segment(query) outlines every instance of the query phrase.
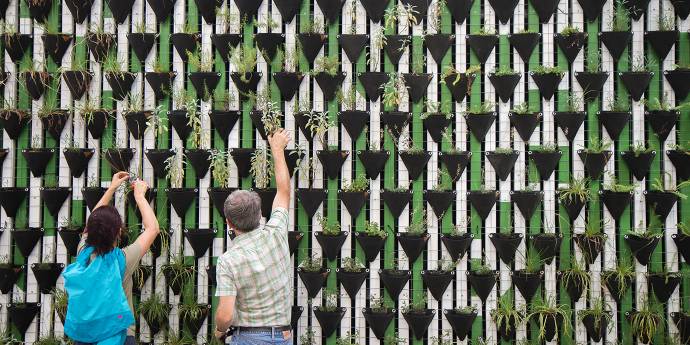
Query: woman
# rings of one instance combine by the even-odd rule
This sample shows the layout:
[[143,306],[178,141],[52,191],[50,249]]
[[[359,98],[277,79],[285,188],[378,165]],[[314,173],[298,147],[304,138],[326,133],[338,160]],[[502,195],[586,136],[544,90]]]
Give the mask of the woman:
[[[119,186],[130,178],[127,172],[118,172],[113,176],[111,184],[90,215],[87,221],[82,241],[79,247],[79,252],[86,248],[94,248],[90,256],[91,260],[95,259],[97,255],[104,255],[109,253],[117,247],[123,227],[122,219],[117,209],[109,205],[113,195]],[[134,315],[132,296],[132,274],[137,268],[140,260],[150,247],[159,233],[159,225],[153,210],[145,196],[148,187],[145,181],[137,180],[131,183],[134,195],[134,199],[141,214],[144,229],[135,242],[122,249],[125,259],[125,271],[122,281],[122,287],[126,296],[129,308]],[[134,345],[135,326],[133,323],[127,330],[125,345]],[[74,342],[78,345],[85,345],[88,343]]]

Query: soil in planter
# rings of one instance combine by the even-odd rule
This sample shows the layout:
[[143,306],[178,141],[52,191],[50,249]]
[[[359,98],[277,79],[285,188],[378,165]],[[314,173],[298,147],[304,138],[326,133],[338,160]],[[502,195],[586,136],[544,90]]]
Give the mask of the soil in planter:
[[370,236],[364,233],[360,232],[354,232],[356,239],[363,251],[367,262],[371,262],[376,259],[385,244],[386,238],[377,236]]
[[506,234],[500,233],[493,233],[489,235],[491,241],[494,246],[499,257],[506,265],[510,265],[514,261],[516,252],[518,247],[522,240],[522,235],[517,233]]
[[407,284],[411,277],[411,271],[407,270],[400,270],[384,269],[379,271],[379,276],[383,285],[394,300],[398,299],[401,292],[405,285]]
[[397,233],[396,237],[400,245],[408,258],[410,264],[414,263],[419,257],[422,253],[426,247],[427,242],[430,237],[431,236],[427,233],[420,235],[411,234],[403,233]]
[[324,284],[327,277],[331,269],[323,269],[319,272],[311,272],[305,271],[301,268],[297,268],[298,275],[304,284],[308,294],[308,298],[315,298],[321,289]]

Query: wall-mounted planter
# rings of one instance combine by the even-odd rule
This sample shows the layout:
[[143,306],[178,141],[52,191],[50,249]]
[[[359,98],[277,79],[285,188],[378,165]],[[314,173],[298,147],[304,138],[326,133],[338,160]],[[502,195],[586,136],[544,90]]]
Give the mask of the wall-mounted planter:
[[115,171],[128,171],[130,163],[134,155],[134,149],[130,148],[109,148],[104,151],[103,155],[108,162]]
[[528,151],[528,157],[533,161],[538,172],[541,180],[548,180],[551,176],[556,168],[559,162],[562,155],[562,151]]
[[391,0],[360,0],[360,2],[363,6],[367,14],[367,17],[373,21],[379,23],[383,18],[386,10],[390,1]]
[[0,123],[9,137],[13,140],[17,140],[22,130],[25,126],[31,119],[31,115],[22,110],[12,109],[8,109],[4,110],[0,110]]
[[328,337],[334,333],[339,327],[341,321],[344,316],[345,312],[345,308],[339,307],[334,311],[321,310],[320,307],[314,307],[314,315],[318,322],[321,328],[321,333],[322,337]]
[[102,64],[104,60],[116,43],[115,38],[113,34],[105,33],[95,33],[91,32],[86,34],[86,42],[90,52],[93,56],[96,61]]
[[489,129],[493,124],[497,116],[495,112],[490,113],[483,113],[479,114],[473,113],[469,113],[464,115],[467,126],[470,131],[475,137],[479,142],[483,141]]
[[237,189],[237,188],[212,187],[210,187],[207,191],[212,202],[217,211],[224,217],[224,203],[227,198],[231,193]]
[[317,156],[319,160],[323,166],[326,173],[328,179],[336,179],[339,177],[341,168],[345,161],[349,155],[349,151],[341,150],[317,150]]
[[343,203],[348,211],[348,212],[353,219],[357,217],[360,213],[369,196],[369,191],[361,191],[352,192],[339,190],[338,195],[339,198]]
[[541,113],[533,113],[523,114],[509,113],[509,119],[511,124],[515,129],[518,133],[520,137],[524,142],[528,142],[534,132],[540,121],[542,117]]
[[601,111],[597,113],[599,121],[606,130],[612,140],[617,140],[620,134],[626,126],[630,121],[632,117],[631,112],[613,111]]
[[299,11],[301,3],[301,0],[275,0],[273,2],[278,9],[284,22],[289,24],[294,18]]
[[623,296],[627,290],[633,282],[633,279],[627,277],[622,283],[618,278],[616,274],[612,274],[610,275],[606,275],[602,277],[604,284],[611,296],[617,304],[620,304]]
[[469,249],[473,239],[474,235],[470,233],[464,233],[457,236],[446,234],[441,234],[441,240],[454,262],[463,258]]
[[675,193],[666,191],[644,191],[645,199],[647,208],[651,209],[659,217],[662,222],[665,221],[674,205],[675,205],[679,198]]
[[69,89],[73,99],[78,100],[82,98],[86,91],[89,86],[92,79],[92,74],[88,71],[76,70],[78,71],[66,71],[62,72],[62,77]]
[[540,206],[543,199],[543,191],[511,191],[510,193],[511,201],[515,204],[527,223],[530,221],[535,212]]
[[34,248],[38,242],[43,236],[44,232],[44,228],[30,228],[26,229],[11,229],[12,238],[20,252],[24,258],[28,258],[31,254]]
[[185,63],[187,63],[189,58],[189,54],[193,54],[197,51],[197,47],[200,40],[200,34],[196,33],[186,33],[178,32],[170,35],[170,40],[173,46],[181,59]]
[[541,259],[546,264],[551,264],[556,256],[559,256],[562,239],[562,235],[553,233],[542,233],[536,234],[529,235],[531,242],[532,247],[535,248]]
[[[320,113],[312,111],[301,111],[294,114],[295,121],[299,127],[300,131],[304,136],[307,141],[311,143],[313,140],[313,136],[312,132],[308,126],[309,121],[312,114],[324,115]],[[262,133],[263,127],[263,123],[260,124],[256,122],[261,118],[257,116],[256,117],[252,117],[252,121],[259,132]]]
[[412,265],[419,257],[422,253],[426,247],[427,242],[430,237],[431,236],[427,233],[422,234],[396,233],[396,238],[399,244],[402,248],[408,258],[410,265]]
[[681,281],[681,277],[678,275],[658,273],[652,273],[648,275],[649,282],[651,286],[653,291],[660,303],[666,303],[679,285]]
[[539,272],[529,272],[525,270],[516,270],[511,273],[512,282],[528,304],[533,298],[541,285],[544,273],[543,271]]
[[237,173],[240,178],[245,178],[250,176],[250,170],[251,166],[250,161],[256,150],[255,148],[234,148],[230,150],[230,154],[235,164]]
[[476,191],[467,191],[467,199],[478,214],[482,220],[487,220],[486,219],[496,203],[498,199],[500,192],[493,190],[480,190]]
[[242,39],[242,34],[236,33],[237,34],[229,33],[220,33],[218,34],[211,34],[210,38],[213,44],[217,51],[220,55],[224,62],[228,62],[229,58],[230,58],[231,48],[238,46]]
[[386,240],[386,237],[372,236],[366,234],[362,232],[354,232],[356,239],[363,251],[365,255],[366,261],[370,263],[375,260],[381,250],[382,250]]
[[274,81],[275,81],[283,101],[291,101],[299,88],[304,77],[303,73],[297,72],[274,72],[272,75]]
[[132,12],[132,8],[134,4],[135,0],[123,0],[125,1],[117,0],[105,0],[106,3],[111,12],[113,17],[117,24],[123,24],[127,18]]
[[500,339],[504,341],[509,342],[515,339],[516,333],[517,320],[516,320],[515,316],[508,316],[497,328],[497,332]]
[[[641,19],[642,15],[646,13],[650,2],[650,0],[631,0],[622,4],[628,9],[628,14],[635,22]],[[643,342],[646,343],[648,342]]]
[[165,244],[162,237],[166,237],[166,239],[169,239],[173,232],[172,230],[166,230],[162,229],[161,231],[162,231],[160,235],[156,237],[150,248],[151,253],[154,258],[159,258],[162,253],[164,243]]
[[600,235],[588,236],[584,234],[576,234],[573,238],[575,242],[581,250],[586,263],[589,265],[593,264],[603,249],[604,244],[606,240],[606,236]]
[[577,152],[585,167],[585,171],[590,178],[594,180],[598,180],[603,172],[605,166],[611,157],[612,156],[612,152],[608,150],[605,150],[601,152],[588,152],[581,149]]
[[172,13],[176,0],[146,0],[149,5],[153,11],[156,17],[157,22],[163,22],[167,20]]
[[494,246],[499,257],[506,265],[510,265],[514,261],[516,252],[518,247],[522,241],[522,234],[516,233],[505,234],[503,233],[490,233],[489,237],[491,241]]
[[41,306],[41,303],[12,303],[7,305],[8,315],[12,323],[17,329],[21,335],[25,334],[28,328],[32,323]]
[[586,116],[586,112],[554,112],[554,119],[559,128],[563,131],[568,141],[572,142],[577,134],[583,123]]
[[366,150],[362,151],[358,151],[358,157],[364,166],[367,178],[372,179],[376,179],[383,170],[388,159],[390,155],[389,151],[381,150]]
[[25,53],[32,45],[32,36],[28,34],[12,33],[4,33],[3,36],[4,45],[6,53],[10,56],[11,60],[15,63],[20,63]]
[[[127,38],[131,48],[140,62],[145,63],[146,60],[155,42],[156,44],[157,34],[155,33],[138,32],[140,33],[128,33]],[[156,90],[154,87],[154,93]]]
[[8,294],[13,288],[24,269],[24,265],[20,266],[14,265],[7,263],[2,263],[0,266],[0,291],[3,294]]
[[338,42],[348,58],[349,62],[356,62],[366,46],[368,45],[369,41],[369,35],[363,34],[342,34],[337,36]]
[[394,300],[397,300],[402,290],[411,278],[411,271],[409,270],[387,269],[379,270],[379,276],[383,285]]
[[380,196],[386,206],[393,216],[395,218],[399,218],[403,210],[405,209],[412,199],[412,191],[408,190],[383,190]]
[[559,33],[555,34],[555,40],[557,44],[566,57],[571,66],[582,49],[587,39],[587,33],[583,32],[575,32],[567,35],[564,35]]
[[304,235],[302,232],[298,231],[288,231],[288,239],[289,249],[290,255],[296,254],[295,253]]
[[178,216],[183,217],[191,205],[198,197],[198,189],[194,188],[167,188],[165,191],[170,203]]
[[51,57],[56,64],[61,64],[64,54],[69,46],[72,42],[72,36],[68,34],[60,33],[46,33],[41,37],[44,44],[44,50],[47,55]]
[[494,73],[490,73],[489,79],[495,90],[502,102],[507,103],[512,99],[515,88],[521,79],[521,75],[516,73],[514,74],[509,74],[497,75]]
[[635,257],[640,264],[645,266],[648,265],[652,253],[658,244],[660,240],[660,236],[653,236],[649,238],[644,237],[633,234],[626,234],[624,237],[626,243],[627,243]]
[[177,110],[168,111],[167,114],[168,121],[169,123],[178,135],[179,139],[185,142],[192,131],[192,127],[189,123],[188,113],[186,109],[181,109]]
[[339,91],[343,82],[345,78],[345,73],[341,71],[333,75],[323,72],[315,73],[314,78],[317,83],[323,94],[324,99],[328,102],[334,100],[337,92]]
[[211,307],[210,305],[203,304],[199,304],[196,306],[200,307],[199,314],[194,315],[190,315],[188,318],[182,317],[183,328],[184,328],[193,336],[197,336],[203,324],[207,320],[208,313]]
[[322,250],[323,257],[328,259],[330,261],[336,260],[340,254],[340,251],[344,243],[348,236],[348,232],[344,231],[340,231],[339,235],[327,235],[322,232],[315,232],[314,235],[316,239]]
[[467,336],[469,332],[474,321],[478,315],[476,311],[468,312],[463,312],[453,309],[444,309],[444,314],[446,319],[451,326],[456,335],[460,341],[463,341]]
[[666,79],[669,83],[674,91],[676,98],[682,100],[686,99],[688,94],[690,91],[690,86],[687,82],[688,78],[690,78],[690,69],[684,68],[677,68],[674,70],[664,71],[664,75]]
[[678,150],[667,150],[666,153],[671,162],[676,169],[676,173],[679,180],[685,180],[690,179],[690,152],[686,151]]
[[431,0],[401,0],[401,3],[406,6],[411,6],[415,11],[413,15],[418,23],[421,23],[427,15],[428,9],[432,2]]
[[400,59],[405,52],[411,41],[411,36],[407,35],[385,35],[385,40],[384,51],[386,55],[390,60],[391,64],[396,65],[400,63]]
[[55,288],[57,280],[59,277],[65,265],[61,263],[35,263],[31,265],[31,267],[37,282],[39,290],[42,294],[49,294]]
[[650,126],[653,131],[657,136],[661,143],[665,142],[671,132],[676,125],[680,117],[680,113],[676,111],[669,111],[655,110],[651,111],[645,112],[645,117],[646,121]]
[[212,124],[215,129],[221,137],[225,141],[226,145],[230,134],[230,133],[241,116],[241,112],[239,111],[212,110],[209,115]]
[[[540,33],[533,33],[528,32],[524,33],[514,33],[509,35],[509,40],[510,44],[514,47],[518,54],[525,63],[529,62],[530,59],[534,50],[537,46],[539,42],[541,35]],[[541,3],[542,1],[536,1]]]
[[[90,15],[90,11],[93,4],[93,0],[87,0],[83,1],[77,0],[65,0],[66,7],[68,8],[72,15],[76,23],[82,24],[86,18]],[[1,13],[5,13],[4,9]]]
[[469,162],[471,156],[471,152],[467,151],[457,151],[453,152],[439,152],[438,155],[439,160],[441,161],[446,168],[453,182],[457,182],[460,177],[463,173]]
[[210,249],[217,234],[217,229],[184,229],[184,236],[187,240],[194,251],[194,255],[196,259],[203,257]]
[[26,4],[28,8],[30,17],[38,23],[42,23],[47,22],[49,13],[50,13],[52,6],[52,1],[46,0],[40,0],[38,1],[27,1]]
[[495,285],[497,280],[497,276],[498,272],[493,271],[489,273],[485,274],[473,271],[468,271],[467,273],[470,284],[479,298],[485,303],[489,295],[493,289]]
[[399,155],[403,163],[407,169],[409,180],[412,181],[417,180],[425,170],[427,164],[431,157],[431,152],[418,152],[400,151]]
[[46,167],[49,162],[55,153],[55,149],[49,148],[31,148],[27,149],[22,149],[22,154],[25,159],[28,166],[31,172],[34,177],[41,177],[45,172]]
[[370,115],[367,111],[351,110],[345,110],[340,112],[338,116],[340,121],[343,125],[353,141],[357,140],[361,134],[363,130],[368,124],[370,121]]
[[[258,84],[261,80],[262,74],[261,72],[248,72],[243,74],[236,72],[230,73],[230,75],[233,82],[240,92],[240,97],[242,100],[246,100],[250,94],[257,92]],[[195,87],[198,94],[201,90],[206,97],[210,97],[211,93],[210,91],[213,90],[220,80],[220,74],[218,73],[207,73],[203,75],[197,75],[197,81],[199,84],[199,88]],[[190,75],[190,80],[193,80],[191,73]]]
[[475,78],[477,74],[472,74],[452,72],[452,73],[446,75],[443,80],[443,83],[450,91],[454,101],[458,102],[462,102],[470,91]]
[[376,72],[366,71],[358,74],[358,79],[362,84],[364,88],[366,96],[372,101],[377,101],[383,92],[382,86],[389,81],[389,74],[385,72]]
[[424,36],[424,42],[429,52],[437,64],[441,64],[443,59],[451,46],[455,40],[455,35],[451,34],[435,33],[437,34],[428,34]]
[[443,113],[429,113],[423,120],[424,127],[435,142],[441,143],[443,136],[446,131],[446,128],[450,125],[451,119],[450,117]]
[[262,216],[268,218],[272,211],[272,205],[275,198],[276,192],[277,192],[275,188],[271,188],[261,189],[256,188],[251,190],[255,191],[260,196],[261,202]]
[[146,80],[151,87],[157,100],[162,100],[165,96],[170,95],[171,89],[171,83],[174,78],[178,75],[174,72],[146,72],[145,77]]
[[589,339],[596,343],[601,341],[606,334],[608,327],[608,318],[602,315],[597,318],[593,315],[587,314],[582,318],[582,322],[585,327],[586,332]]
[[632,200],[633,196],[633,192],[616,192],[608,190],[604,190],[600,192],[601,200],[608,210],[611,215],[615,221],[619,220],[624,211],[628,206]]
[[430,324],[433,320],[435,315],[435,310],[427,309],[421,311],[412,310],[404,313],[402,313],[404,318],[410,327],[412,331],[413,336],[418,340],[423,340],[427,332],[428,328]]
[[308,298],[315,298],[321,289],[324,284],[326,279],[329,275],[330,269],[324,268],[317,272],[305,271],[303,268],[299,267],[297,269],[298,275],[304,284],[308,294]]
[[632,39],[633,34],[632,31],[605,31],[598,34],[604,46],[608,49],[609,53],[616,63],[620,58],[625,50],[628,46]]
[[496,18],[503,24],[507,24],[512,17],[514,13],[519,0],[488,0],[489,3],[494,10]]
[[609,74],[608,72],[575,72],[575,77],[581,87],[584,91],[584,99],[589,102],[590,102],[597,98],[601,93],[603,86],[608,78]]
[[456,195],[456,191],[432,190],[425,190],[423,193],[424,200],[428,202],[437,218],[442,218],[445,213],[451,205],[455,200]]
[[560,72],[554,73],[539,73],[529,72],[531,76],[538,88],[540,92],[542,97],[546,100],[551,100],[555,92],[558,88],[561,81],[564,75],[565,74]]
[[175,296],[177,296],[181,293],[183,286],[187,281],[179,275],[185,274],[180,271],[175,271],[180,269],[183,270],[188,270],[190,271],[194,268],[190,266],[186,266],[183,268],[175,267],[168,265],[164,265],[161,267],[164,277],[165,275],[167,285],[172,291]]
[[137,111],[133,112],[128,112],[124,114],[125,119],[128,130],[132,136],[135,140],[139,140],[143,139],[144,134],[148,125],[148,118],[153,115],[151,111]]
[[371,308],[363,308],[362,313],[365,319],[367,324],[374,334],[378,340],[382,340],[385,338],[387,329],[393,319],[395,315],[395,309],[378,310],[374,310]]
[[61,136],[62,131],[69,117],[68,111],[64,109],[56,109],[49,112],[51,113],[41,114],[40,118],[44,128],[56,141],[59,141]]
[[211,24],[211,25],[216,23],[216,15],[217,7],[221,6],[225,2],[220,2],[217,0],[195,0],[195,3],[199,12],[202,16],[204,20],[207,24]]
[[578,0],[578,4],[579,3],[584,13],[584,16],[587,22],[594,22],[601,14],[603,6],[608,0]]
[[[150,203],[156,198],[158,190],[157,188],[148,188],[145,194],[145,199]],[[136,201],[134,195],[134,193],[127,193],[127,203],[132,207],[136,207]],[[136,211],[137,216],[140,216],[139,211],[137,208]]]
[[324,16],[328,23],[335,23],[338,19],[340,17],[341,13],[345,0],[316,0],[316,2],[319,6]]
[[258,10],[264,0],[233,0],[237,6],[239,10],[239,18],[245,18],[250,21],[257,16]]
[[455,271],[433,270],[423,270],[421,273],[422,280],[427,288],[431,294],[437,301],[441,301],[443,299],[443,295],[452,281],[455,279]]
[[299,33],[297,37],[302,48],[302,52],[310,65],[314,64],[315,59],[323,47],[328,37],[326,34],[311,32],[307,33]]
[[545,24],[549,22],[556,11],[560,0],[531,0],[530,3],[537,13],[539,20],[540,24]]
[[[214,72],[192,72],[188,74],[190,82],[196,91],[197,97],[204,101],[208,101],[220,80],[220,73]],[[237,86],[236,73],[232,73],[231,77]],[[258,73],[258,77],[256,81],[257,85],[261,75],[262,74]],[[252,77],[248,81],[252,82],[254,81],[254,77]],[[247,75],[246,73],[244,76],[239,78],[243,80]],[[243,96],[241,92],[240,94],[241,98]],[[239,85],[237,89],[241,89]],[[251,73],[252,76],[255,74]]]
[[166,160],[175,155],[175,149],[145,149],[145,155],[152,167],[155,175],[160,178],[166,177]]
[[620,72],[618,73],[620,80],[625,87],[628,91],[631,97],[635,101],[640,101],[643,95],[647,89],[654,74],[653,72],[649,72],[643,71],[639,72],[631,71],[626,72]]
[[389,133],[397,140],[400,136],[405,127],[408,125],[411,120],[412,116],[411,112],[391,111],[385,111],[380,114],[381,119]]
[[104,194],[107,188],[104,187],[86,187],[82,189],[82,195],[87,206],[90,211],[92,211]]
[[99,139],[103,136],[104,131],[108,124],[108,118],[113,117],[114,112],[110,110],[99,109],[94,111],[87,116],[86,126],[89,132],[94,139]]
[[194,170],[196,174],[198,179],[204,178],[208,172],[210,165],[210,159],[211,151],[207,149],[185,149],[184,153]]
[[512,171],[516,161],[519,156],[519,152],[515,151],[509,153],[490,151],[485,153],[486,158],[490,163],[494,169],[497,175],[501,181],[506,181],[510,175]]
[[50,213],[53,217],[57,218],[60,210],[67,199],[71,193],[71,187],[40,187],[40,198]]
[[492,34],[469,34],[466,39],[467,44],[475,54],[480,64],[484,64],[487,60],[494,48],[498,41],[498,35]]
[[680,333],[681,343],[688,343],[690,340],[690,315],[682,312],[672,312],[671,317],[673,321]]
[[34,100],[39,100],[44,93],[46,89],[50,86],[52,80],[52,76],[48,72],[40,71],[30,71],[28,72],[21,72],[20,74],[25,83],[26,90],[30,97]]
[[295,192],[297,198],[309,217],[313,217],[316,213],[323,202],[326,198],[328,194],[328,190],[321,188],[298,188]]
[[[587,279],[585,278],[573,277],[572,275],[570,279],[564,279],[563,275],[568,273],[568,271],[557,271],[557,279],[561,282],[567,293],[570,298],[574,301],[579,301],[584,291],[590,284],[582,279]],[[590,273],[587,273],[588,278]]]
[[369,269],[363,269],[360,271],[347,271],[341,268],[336,268],[336,274],[339,282],[340,282],[350,298],[354,300],[358,292],[366,279],[369,275]]
[[68,228],[62,227],[58,229],[58,233],[67,251],[68,255],[73,256],[77,256],[78,252],[78,247],[83,231],[83,227],[73,228]]
[[[284,44],[285,39],[285,35],[280,33],[257,33],[253,35],[257,47],[260,52],[270,60],[272,61],[275,57],[277,50],[280,45]],[[253,0],[247,0],[250,1],[255,1]]]

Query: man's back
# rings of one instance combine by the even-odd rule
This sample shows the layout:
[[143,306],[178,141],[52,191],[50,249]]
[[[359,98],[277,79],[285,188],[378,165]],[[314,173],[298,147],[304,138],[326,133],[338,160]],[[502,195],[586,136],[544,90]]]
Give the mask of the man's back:
[[224,254],[220,257],[217,268],[217,296],[236,296],[236,305],[233,326],[270,326],[289,325],[292,298],[289,249],[287,235],[288,214],[285,208],[275,208],[269,220],[264,227],[237,236]]

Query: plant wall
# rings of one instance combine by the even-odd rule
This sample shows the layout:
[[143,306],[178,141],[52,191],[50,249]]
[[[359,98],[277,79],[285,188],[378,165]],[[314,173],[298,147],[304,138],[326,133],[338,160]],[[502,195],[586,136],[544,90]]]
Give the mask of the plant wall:
[[[59,273],[73,260],[82,226],[115,171],[125,170],[151,184],[149,197],[165,230],[134,276],[137,340],[143,343],[210,343],[216,306],[214,265],[231,240],[222,217],[222,202],[233,189],[253,189],[261,195],[267,214],[274,192],[266,134],[283,125],[294,135],[286,155],[293,173],[294,196],[290,210],[294,341],[302,344],[489,343],[686,343],[690,337],[688,308],[690,232],[687,180],[690,176],[690,112],[685,104],[690,84],[689,4],[685,1],[483,0],[169,0],[88,1],[12,0],[0,4],[3,16],[2,145],[0,312],[4,341],[49,342],[61,337],[65,298]],[[140,219],[126,187],[114,199],[128,227],[123,246],[141,231]]]

